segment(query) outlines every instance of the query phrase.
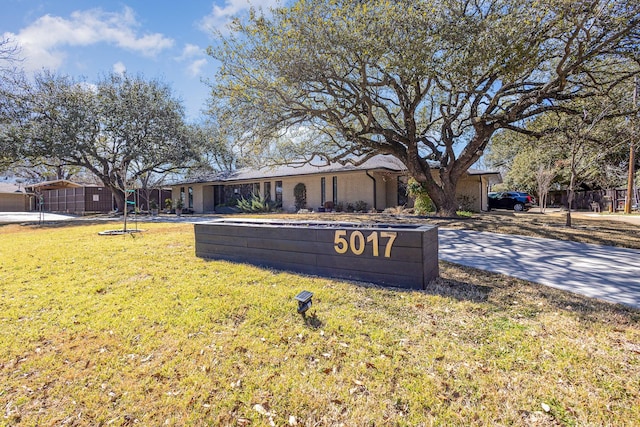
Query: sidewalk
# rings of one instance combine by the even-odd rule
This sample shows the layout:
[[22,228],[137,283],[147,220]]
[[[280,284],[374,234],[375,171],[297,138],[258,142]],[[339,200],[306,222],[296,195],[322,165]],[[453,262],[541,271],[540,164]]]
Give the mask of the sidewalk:
[[43,222],[54,221],[66,221],[76,219],[78,216],[59,214],[45,212],[41,214],[38,212],[0,212],[0,223],[11,223],[34,222],[45,221]]
[[579,213],[578,215],[585,218],[596,219],[610,220],[615,221],[625,222],[637,225],[640,225],[640,215],[635,214],[631,215],[617,214],[609,214],[587,213]]
[[[625,222],[637,225],[640,225],[640,215],[637,211],[630,215],[618,212],[614,213],[605,213],[607,212],[600,213],[584,211],[571,211],[572,218],[582,218],[607,220]],[[560,217],[566,217],[566,210],[564,210],[553,208],[547,208],[545,211],[545,215]],[[528,213],[538,213],[540,212],[539,208],[532,208]]]
[[444,261],[498,273],[592,297],[612,302],[640,308],[640,251],[566,241],[462,230],[441,229],[439,231],[439,258]]
[[[17,223],[30,223],[64,221],[90,221],[123,222],[123,216],[113,216],[101,215],[85,216],[61,214],[49,213],[48,212],[41,214],[37,212],[0,212],[0,224]],[[128,215],[128,221],[132,222],[136,221],[145,222],[190,222],[195,223],[209,221],[217,217],[210,215],[204,216],[192,215],[184,215],[179,217],[175,215],[162,215],[153,217],[146,215],[137,216],[133,215]]]

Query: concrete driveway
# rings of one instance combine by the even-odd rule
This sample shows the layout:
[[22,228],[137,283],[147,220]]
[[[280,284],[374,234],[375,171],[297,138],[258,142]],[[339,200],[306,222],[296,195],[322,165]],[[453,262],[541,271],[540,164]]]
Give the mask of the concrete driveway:
[[640,251],[566,241],[463,230],[439,229],[439,258],[444,261],[498,273],[592,297],[612,302],[640,308]]

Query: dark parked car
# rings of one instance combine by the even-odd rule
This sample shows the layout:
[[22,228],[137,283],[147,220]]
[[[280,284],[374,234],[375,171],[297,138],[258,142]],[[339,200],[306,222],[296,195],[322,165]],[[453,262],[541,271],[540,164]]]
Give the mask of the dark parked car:
[[506,192],[488,193],[488,202],[489,210],[494,209],[510,209],[516,211],[522,211],[530,209],[534,203],[534,199],[528,193],[520,192],[513,192],[510,191]]

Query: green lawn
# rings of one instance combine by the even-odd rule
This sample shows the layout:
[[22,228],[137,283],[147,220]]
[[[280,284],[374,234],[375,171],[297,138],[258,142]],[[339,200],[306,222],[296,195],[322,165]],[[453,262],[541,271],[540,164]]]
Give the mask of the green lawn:
[[[427,291],[405,291],[298,275],[227,262],[207,261],[194,257],[193,226],[184,224],[142,224],[144,232],[127,236],[97,236],[109,224],[48,227],[9,225],[0,228],[0,425],[142,425],[149,426],[172,425],[358,425],[525,425],[635,425],[640,418],[640,312],[512,279],[441,263],[441,278]],[[303,289],[314,292],[314,304],[306,321],[297,314],[294,296]]]

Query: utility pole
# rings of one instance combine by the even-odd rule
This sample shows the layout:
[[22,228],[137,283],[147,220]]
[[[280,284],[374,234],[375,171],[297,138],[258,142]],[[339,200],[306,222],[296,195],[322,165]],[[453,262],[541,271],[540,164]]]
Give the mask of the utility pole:
[[[633,188],[634,188],[635,162],[635,153],[634,144],[635,132],[632,132],[632,135],[630,143],[630,148],[629,163],[628,176],[627,187],[626,200],[624,212],[626,214],[630,214],[633,200],[634,193]],[[635,78],[634,81],[633,102],[634,108],[637,108],[637,93],[638,91],[637,78]],[[635,119],[631,124],[634,128],[637,124]]]

